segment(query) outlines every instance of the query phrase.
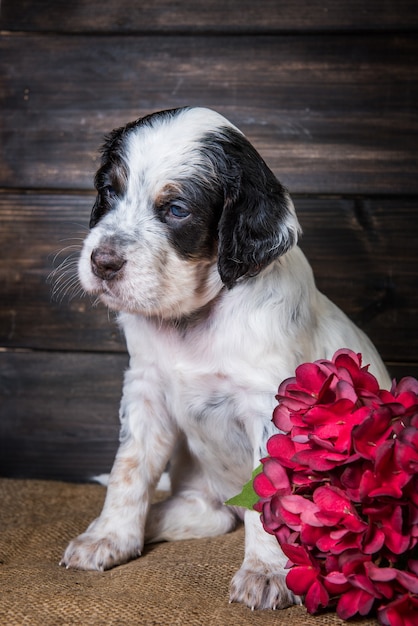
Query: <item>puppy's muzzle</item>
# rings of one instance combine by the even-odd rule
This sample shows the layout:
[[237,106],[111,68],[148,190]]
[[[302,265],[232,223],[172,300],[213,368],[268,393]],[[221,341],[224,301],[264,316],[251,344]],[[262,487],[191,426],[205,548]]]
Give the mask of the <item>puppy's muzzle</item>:
[[101,280],[111,281],[119,277],[126,262],[126,260],[113,248],[104,246],[94,249],[91,255],[91,265],[93,273]]

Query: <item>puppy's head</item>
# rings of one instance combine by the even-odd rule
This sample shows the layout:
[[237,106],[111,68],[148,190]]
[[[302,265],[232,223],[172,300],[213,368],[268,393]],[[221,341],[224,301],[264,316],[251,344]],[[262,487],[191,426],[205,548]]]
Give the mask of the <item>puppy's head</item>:
[[79,274],[82,285],[90,293],[98,295],[110,308],[165,318],[176,318],[193,313],[217,295],[224,285],[231,289],[240,280],[254,276],[296,244],[299,227],[292,203],[287,193],[257,152],[240,131],[219,114],[204,108],[184,108],[155,113],[112,132],[103,147],[102,164],[94,179],[98,195],[91,214],[90,233],[84,243],[79,264]]

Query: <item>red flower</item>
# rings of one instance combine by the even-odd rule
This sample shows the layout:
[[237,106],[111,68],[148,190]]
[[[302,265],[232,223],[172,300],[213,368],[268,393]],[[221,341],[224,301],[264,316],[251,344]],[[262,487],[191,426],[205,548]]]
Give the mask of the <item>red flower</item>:
[[342,594],[338,602],[336,611],[340,618],[346,620],[352,617],[358,613],[363,616],[369,615],[375,601],[375,596],[360,588],[352,588],[345,593]]
[[403,488],[411,481],[411,474],[404,472],[395,457],[395,440],[391,439],[382,443],[377,451],[373,469],[369,469],[365,471],[360,482],[360,493],[363,499],[387,496],[397,499],[401,498],[403,494]]
[[403,529],[408,527],[408,507],[390,503],[391,504],[378,504],[374,506],[364,506],[363,511],[365,515],[367,515],[371,525],[380,528],[384,536],[384,541],[385,545],[393,555],[403,554],[412,547],[411,538],[411,534],[405,534]]
[[360,355],[347,350],[339,350],[330,361],[322,360],[298,366],[294,377],[282,382],[277,395],[278,405],[273,412],[273,420],[279,431],[267,443],[268,457],[262,460],[262,472],[254,478],[254,488],[260,499],[254,508],[259,511],[265,530],[276,536],[289,560],[288,586],[294,593],[304,596],[307,610],[313,614],[321,607],[335,605],[337,614],[343,619],[376,611],[379,621],[386,626],[411,626],[418,622],[418,381],[410,377],[393,384],[391,390],[380,390],[376,380],[362,364]]
[[386,442],[393,429],[392,424],[392,413],[387,406],[381,406],[372,411],[365,407],[366,411],[365,418],[352,432],[352,437],[356,452],[364,458],[374,461],[381,444]]
[[291,491],[288,475],[282,465],[274,458],[268,458],[264,460],[263,467],[263,473],[258,474],[254,479],[254,483],[257,493],[263,497],[268,497],[277,494],[282,495]]
[[411,474],[418,474],[418,423],[405,428],[400,432],[395,445],[395,459],[398,466],[404,472]]
[[327,590],[319,578],[320,570],[318,566],[313,560],[307,550],[300,546],[285,544],[282,549],[293,565],[292,569],[287,576],[287,583],[289,587],[295,594],[305,596],[305,602],[308,612],[315,613],[320,606],[325,607],[328,605],[329,597]]
[[406,593],[399,597],[394,601],[387,605],[382,605],[378,610],[378,621],[385,626],[416,626],[418,617],[418,597]]
[[330,406],[314,406],[306,413],[304,419],[305,423],[315,429],[315,434],[312,434],[308,437],[319,446],[331,450],[342,453],[353,453],[351,433],[354,426],[361,424],[369,413],[368,407],[355,408],[355,404],[349,400],[341,399]]

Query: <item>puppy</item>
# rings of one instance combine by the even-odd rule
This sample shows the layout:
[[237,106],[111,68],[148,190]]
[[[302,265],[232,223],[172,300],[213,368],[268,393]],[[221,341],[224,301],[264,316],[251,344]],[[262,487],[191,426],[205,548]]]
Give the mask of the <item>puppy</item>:
[[[204,108],[183,108],[154,113],[112,132],[104,145],[101,166],[96,175],[97,198],[92,210],[89,235],[85,239],[79,261],[79,277],[84,290],[117,312],[131,358],[125,377],[120,412],[120,445],[110,476],[103,512],[81,535],[69,543],[61,563],[72,568],[104,570],[140,556],[145,542],[214,536],[232,530],[241,512],[223,504],[239,491],[266,452],[265,443],[275,430],[271,420],[278,386],[302,362],[331,357],[336,350],[345,346],[361,353],[383,387],[391,386],[386,370],[370,341],[316,288],[310,266],[296,243],[300,229],[290,196],[242,133],[221,115]],[[282,608],[299,601],[286,587],[284,566],[287,561],[274,537],[264,532],[257,512],[245,511],[245,559],[231,583],[230,598],[254,608]],[[153,490],[170,459],[172,493],[163,503],[152,504]]]

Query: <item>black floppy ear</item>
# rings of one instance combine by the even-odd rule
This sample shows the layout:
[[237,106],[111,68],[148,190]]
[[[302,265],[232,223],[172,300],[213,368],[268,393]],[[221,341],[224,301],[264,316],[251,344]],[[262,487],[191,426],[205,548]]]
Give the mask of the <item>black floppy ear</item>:
[[225,187],[225,202],[218,229],[219,235],[218,268],[222,281],[228,288],[232,288],[239,278],[254,276],[296,244],[300,228],[290,196],[268,167],[255,149],[239,131],[229,130],[224,134],[229,137],[229,142],[222,145],[226,156]]

